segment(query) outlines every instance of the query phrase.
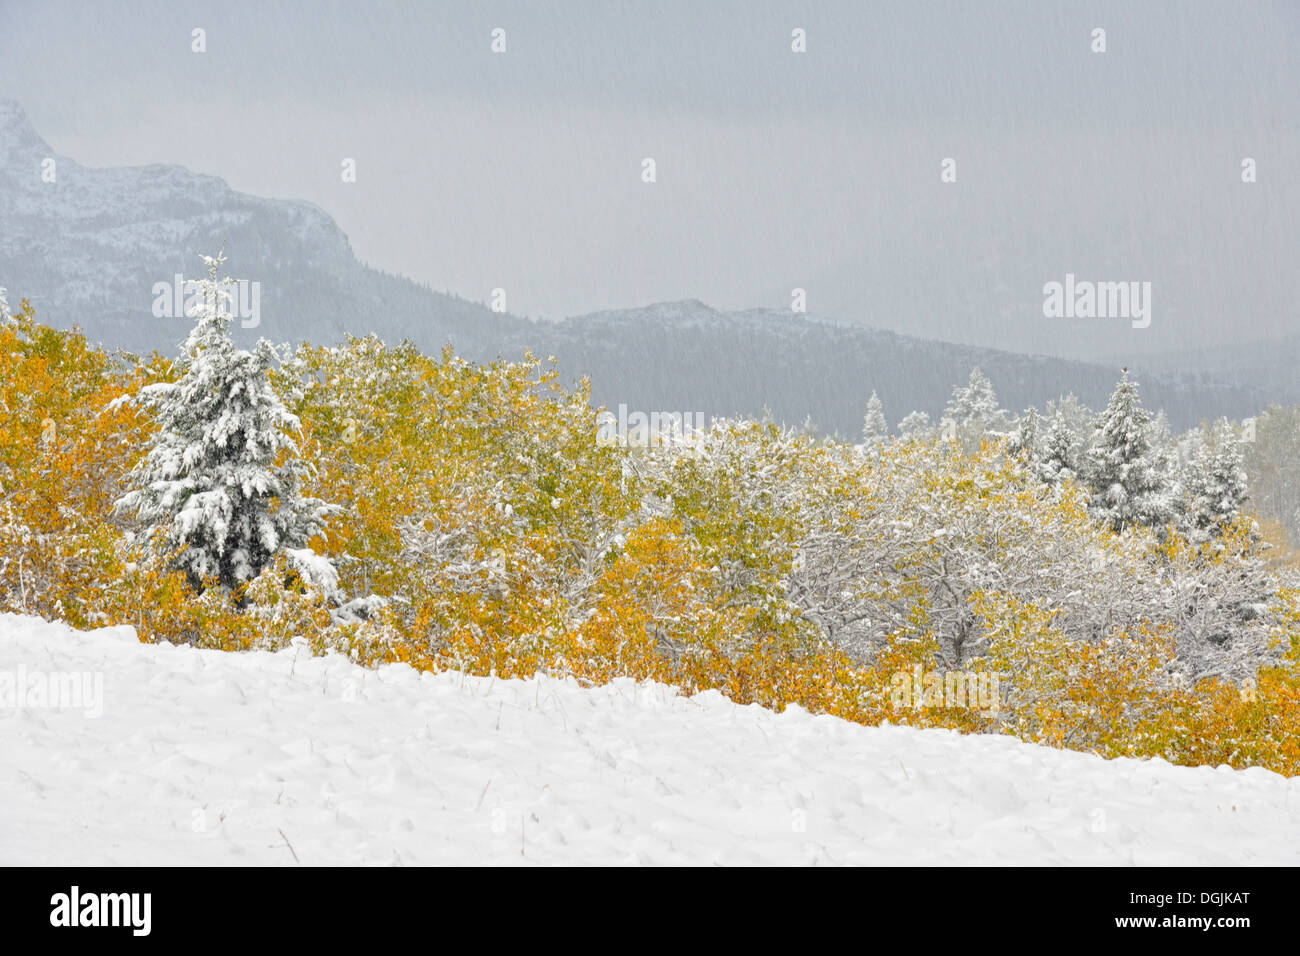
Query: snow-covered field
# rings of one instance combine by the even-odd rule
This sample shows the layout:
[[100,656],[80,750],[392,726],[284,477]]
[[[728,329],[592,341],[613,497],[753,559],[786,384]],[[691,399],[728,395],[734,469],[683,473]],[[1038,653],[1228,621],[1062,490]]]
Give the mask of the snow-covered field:
[[[859,726],[833,718],[736,706],[715,692],[684,700],[670,687],[622,682],[595,690],[551,680],[513,681],[419,674],[403,666],[368,672],[340,658],[312,658],[302,649],[240,655],[137,643],[129,627],[82,633],[31,618],[0,616],[0,863],[9,864],[713,864],[948,864],[1300,864],[1300,783],[1265,771],[1173,767],[1162,762],[1113,761],[1026,745],[1007,738]],[[57,693],[85,693],[75,707],[55,707]]]

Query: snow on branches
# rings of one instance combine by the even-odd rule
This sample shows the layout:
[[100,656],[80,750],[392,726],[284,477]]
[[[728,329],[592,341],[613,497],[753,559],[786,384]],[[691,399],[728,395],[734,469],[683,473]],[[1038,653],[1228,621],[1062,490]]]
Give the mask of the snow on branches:
[[[28,311],[0,336],[19,362],[0,371],[1,589],[6,605],[136,626],[148,640],[186,640],[232,650],[302,639],[368,663],[391,661],[507,677],[549,673],[597,683],[623,676],[670,681],[688,692],[716,687],[738,702],[800,706],[857,720],[1010,732],[1043,743],[1120,754],[1300,767],[1294,747],[1300,668],[1300,591],[1294,570],[1274,560],[1248,506],[1240,445],[1226,423],[1178,445],[1140,405],[1135,382],[1122,381],[1100,416],[1069,396],[1011,420],[978,370],[954,394],[941,430],[915,412],[892,439],[872,414],[868,449],[775,422],[716,419],[696,443],[633,449],[604,441],[586,383],[565,389],[552,362],[499,360],[484,366],[361,337],[330,347],[301,346],[283,365],[265,341],[250,353],[233,348],[216,257],[180,360],[116,368],[70,333],[49,344]],[[1002,698],[988,713],[898,708],[889,697],[894,677],[921,671],[996,679]],[[41,420],[14,410],[36,389],[56,428],[48,441]],[[157,538],[175,570],[162,574],[139,558],[145,539]],[[1273,450],[1287,417],[1272,409],[1259,432]],[[1286,445],[1267,460],[1290,461]]]
[[235,348],[229,332],[229,278],[217,279],[224,257],[203,257],[209,276],[198,283],[199,302],[191,310],[196,322],[184,344],[175,381],[154,383],[140,390],[139,402],[154,413],[158,428],[152,446],[130,476],[131,489],[119,499],[119,508],[160,532],[163,546],[196,590],[213,580],[232,590],[252,580],[281,549],[303,547],[321,528],[329,508],[317,499],[300,496],[298,488],[307,470],[293,436],[301,428],[298,418],[287,410],[271,384],[270,375],[279,355],[264,338],[252,352]]

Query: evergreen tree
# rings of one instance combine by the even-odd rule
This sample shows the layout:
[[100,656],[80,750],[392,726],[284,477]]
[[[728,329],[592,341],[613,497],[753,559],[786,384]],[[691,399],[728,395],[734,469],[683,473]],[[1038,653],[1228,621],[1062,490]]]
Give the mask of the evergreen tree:
[[1062,426],[1068,430],[1074,452],[1075,463],[1091,446],[1095,436],[1096,413],[1079,401],[1071,392],[1060,399],[1047,402],[1047,420],[1054,422],[1060,419]]
[[1178,493],[1175,498],[1180,528],[1191,532],[1199,527],[1195,516],[1198,510],[1197,501],[1204,472],[1207,466],[1210,452],[1206,443],[1206,434],[1203,427],[1191,429],[1177,440],[1175,446],[1178,464]]
[[1129,380],[1126,368],[1123,377],[1098,420],[1095,443],[1086,456],[1085,477],[1093,492],[1090,507],[1094,515],[1104,521],[1117,533],[1133,525],[1158,526],[1170,520],[1174,514],[1168,477],[1172,466],[1167,453],[1153,443],[1153,424],[1150,414],[1141,407],[1137,383]]
[[132,473],[132,488],[116,505],[162,531],[162,544],[196,590],[211,578],[232,589],[253,579],[281,549],[302,547],[321,527],[323,519],[332,509],[315,499],[301,497],[298,489],[305,470],[290,432],[299,430],[298,418],[288,411],[273,389],[268,374],[278,357],[272,345],[262,338],[252,353],[235,348],[228,330],[232,316],[225,309],[231,295],[221,288],[232,280],[216,278],[224,257],[205,257],[209,278],[198,283],[202,303],[191,310],[196,320],[179,359],[180,376],[176,382],[150,385],[140,391],[140,402],[154,411],[159,426],[151,448]]
[[4,325],[13,319],[6,297],[7,289],[0,286],[0,325]]
[[1208,442],[1199,437],[1193,447],[1186,471],[1188,510],[1186,521],[1189,528],[1204,532],[1217,533],[1225,523],[1237,517],[1248,498],[1247,477],[1242,465],[1244,454],[1235,432],[1225,418],[1216,426]]
[[1031,406],[1015,423],[1010,436],[1008,450],[1013,454],[1026,453],[1031,460],[1038,458],[1042,426],[1042,419],[1035,407]]
[[1053,415],[1044,443],[1043,453],[1038,469],[1040,478],[1050,484],[1059,484],[1063,479],[1076,477],[1078,468],[1076,439],[1072,428],[1064,412],[1059,407]]
[[1167,450],[1171,448],[1174,444],[1172,433],[1164,409],[1160,409],[1154,417],[1152,423],[1151,438],[1154,446]]
[[971,372],[967,385],[954,387],[944,412],[942,421],[945,435],[957,438],[967,450],[978,447],[984,435],[1004,435],[1009,428],[1008,413],[999,406],[992,384],[977,366]]
[[874,389],[868,401],[863,430],[863,440],[865,444],[880,443],[888,438],[888,424],[883,412],[883,405]]

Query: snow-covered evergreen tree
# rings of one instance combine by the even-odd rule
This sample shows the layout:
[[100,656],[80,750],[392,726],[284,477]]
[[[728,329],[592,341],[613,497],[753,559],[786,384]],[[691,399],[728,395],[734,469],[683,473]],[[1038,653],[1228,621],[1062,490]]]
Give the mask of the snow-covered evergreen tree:
[[1200,527],[1194,516],[1198,509],[1196,501],[1210,455],[1206,431],[1202,426],[1188,430],[1174,442],[1173,447],[1177,461],[1178,489],[1175,497],[1180,527],[1185,531],[1192,531]]
[[1172,449],[1175,444],[1165,411],[1161,408],[1152,419],[1151,439],[1154,446],[1167,450]]
[[1072,392],[1059,399],[1049,401],[1046,410],[1046,417],[1049,422],[1060,418],[1064,426],[1069,429],[1074,448],[1081,454],[1090,447],[1094,439],[1097,414],[1077,399]]
[[7,289],[0,286],[0,325],[6,324],[13,319],[6,297]]
[[883,412],[883,404],[874,389],[868,401],[863,428],[863,442],[868,445],[886,440],[889,435],[888,424]]
[[957,438],[966,448],[977,447],[984,435],[1004,435],[1010,427],[1008,411],[999,407],[992,383],[976,366],[971,372],[967,385],[954,387],[943,414],[943,430],[945,434]]
[[1193,444],[1186,471],[1185,482],[1189,509],[1185,520],[1189,528],[1213,533],[1237,516],[1248,498],[1247,476],[1242,466],[1243,450],[1233,427],[1224,418],[1216,426],[1208,442],[1201,438]]
[[302,497],[298,489],[306,467],[297,457],[297,445],[290,433],[299,430],[298,418],[288,411],[273,388],[268,374],[279,356],[269,342],[262,338],[252,353],[235,347],[228,331],[232,317],[225,307],[231,296],[222,288],[232,280],[216,278],[224,257],[205,257],[209,278],[198,283],[201,300],[190,313],[197,320],[183,348],[178,381],[142,388],[139,401],[154,411],[159,426],[152,447],[132,473],[132,489],[118,501],[118,507],[162,531],[162,544],[196,590],[211,578],[232,589],[253,579],[281,549],[303,547],[332,509],[316,499]]
[[1058,408],[1053,415],[1043,445],[1042,456],[1038,465],[1039,478],[1050,484],[1059,484],[1063,479],[1076,477],[1078,470],[1078,452],[1075,434],[1064,412]]
[[998,406],[997,398],[991,382],[977,366],[971,371],[967,385],[954,388],[944,412],[945,417],[951,418],[960,426],[972,421],[1004,423],[1008,414]]
[[926,411],[913,411],[903,418],[898,425],[899,434],[905,437],[923,437],[932,431],[930,417]]
[[1096,441],[1085,457],[1084,476],[1093,492],[1089,510],[1118,533],[1131,525],[1157,526],[1168,522],[1175,513],[1170,480],[1173,466],[1166,451],[1154,443],[1152,417],[1140,404],[1138,383],[1130,381],[1126,371],[1097,422]]
[[1031,460],[1037,460],[1040,450],[1041,435],[1043,428],[1042,418],[1035,407],[1031,406],[1014,423],[1009,439],[1008,450],[1013,454],[1026,453]]

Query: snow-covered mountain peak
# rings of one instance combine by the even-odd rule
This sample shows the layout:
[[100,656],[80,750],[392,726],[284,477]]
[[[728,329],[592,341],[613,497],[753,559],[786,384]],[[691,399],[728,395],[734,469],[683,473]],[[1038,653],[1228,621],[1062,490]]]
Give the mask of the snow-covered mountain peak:
[[52,155],[51,149],[37,132],[26,113],[15,100],[0,98],[0,171],[21,160],[29,158],[35,160]]

